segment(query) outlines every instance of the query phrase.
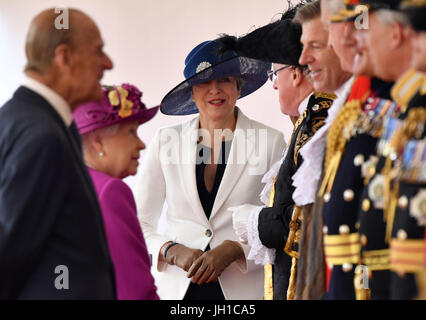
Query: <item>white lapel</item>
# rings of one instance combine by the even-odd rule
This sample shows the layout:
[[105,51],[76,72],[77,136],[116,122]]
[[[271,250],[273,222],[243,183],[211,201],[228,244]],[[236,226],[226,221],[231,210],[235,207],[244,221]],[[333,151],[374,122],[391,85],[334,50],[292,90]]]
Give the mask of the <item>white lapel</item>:
[[182,128],[181,153],[180,158],[181,160],[179,164],[180,168],[179,172],[181,180],[185,190],[184,190],[189,202],[202,221],[208,226],[209,223],[201,203],[199,197],[196,179],[196,169],[195,171],[199,122],[199,116],[185,123]]
[[255,134],[249,130],[251,128],[250,121],[238,108],[238,116],[232,144],[230,152],[224,174],[217,193],[210,217],[210,220],[218,212],[224,202],[232,191],[235,185],[244,171],[255,146]]

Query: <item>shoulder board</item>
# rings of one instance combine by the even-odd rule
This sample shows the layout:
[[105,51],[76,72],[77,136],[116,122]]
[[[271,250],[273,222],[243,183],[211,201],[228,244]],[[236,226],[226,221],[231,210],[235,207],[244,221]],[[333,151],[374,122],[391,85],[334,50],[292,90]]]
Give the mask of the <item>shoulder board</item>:
[[401,79],[397,81],[391,91],[391,95],[394,100],[405,109],[406,109],[410,101],[416,93],[418,91],[424,86],[425,78],[425,74],[424,74],[413,69],[411,69],[403,75]]

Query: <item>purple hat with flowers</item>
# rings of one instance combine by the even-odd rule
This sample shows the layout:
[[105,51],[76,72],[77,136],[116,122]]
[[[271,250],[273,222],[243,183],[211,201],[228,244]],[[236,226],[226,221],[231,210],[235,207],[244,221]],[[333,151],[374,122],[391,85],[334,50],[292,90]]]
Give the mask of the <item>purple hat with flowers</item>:
[[103,86],[103,97],[101,101],[95,101],[86,103],[79,106],[73,113],[74,120],[79,130],[80,134],[84,134],[94,130],[127,121],[138,121],[140,125],[154,117],[158,110],[159,106],[147,109],[144,103],[141,101],[142,93],[139,89],[130,84],[123,84],[119,86]]

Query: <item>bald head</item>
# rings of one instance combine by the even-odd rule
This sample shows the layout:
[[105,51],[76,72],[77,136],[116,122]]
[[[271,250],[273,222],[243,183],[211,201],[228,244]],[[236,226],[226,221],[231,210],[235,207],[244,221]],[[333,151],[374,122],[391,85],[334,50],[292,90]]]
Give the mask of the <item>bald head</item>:
[[100,100],[103,96],[100,82],[103,76],[104,71],[112,69],[113,65],[111,60],[103,50],[104,43],[99,30],[94,21],[84,13],[75,9],[65,9],[55,14],[55,9],[51,8],[42,12],[35,17],[31,23],[26,42],[26,50],[27,62],[25,70],[27,76],[45,85],[63,97],[68,103],[72,109],[87,101]]
[[63,12],[55,13],[55,8],[51,8],[43,11],[36,16],[32,21],[26,39],[25,50],[27,58],[27,63],[25,67],[25,71],[33,71],[38,73],[42,73],[51,66],[55,51],[58,46],[62,44],[67,44],[72,50],[84,40],[84,34],[87,32],[88,28],[97,30],[96,24],[84,13],[76,9],[68,8],[68,28],[64,29],[57,28],[58,24],[58,20]]

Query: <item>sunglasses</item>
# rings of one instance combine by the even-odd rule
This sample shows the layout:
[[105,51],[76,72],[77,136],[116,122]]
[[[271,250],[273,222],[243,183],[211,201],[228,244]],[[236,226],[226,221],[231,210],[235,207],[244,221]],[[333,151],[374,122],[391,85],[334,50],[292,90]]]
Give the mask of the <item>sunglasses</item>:
[[291,65],[286,65],[282,67],[277,69],[278,70],[273,70],[267,71],[267,74],[270,81],[275,82],[278,72],[279,72],[287,68],[291,67]]

